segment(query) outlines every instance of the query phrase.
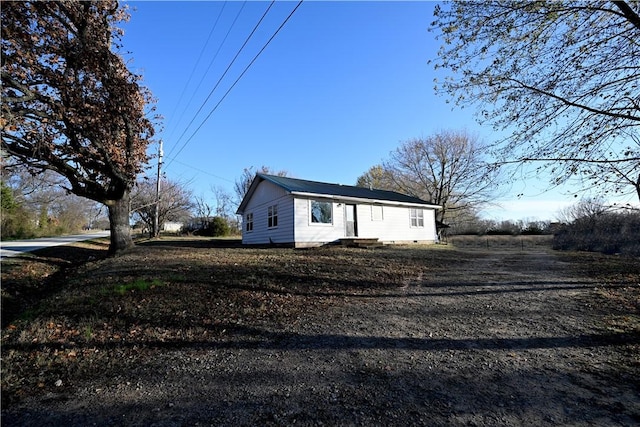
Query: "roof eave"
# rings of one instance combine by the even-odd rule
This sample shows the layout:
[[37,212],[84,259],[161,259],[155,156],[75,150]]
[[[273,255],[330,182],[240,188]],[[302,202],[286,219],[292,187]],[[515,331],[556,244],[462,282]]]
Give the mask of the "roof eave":
[[433,209],[442,209],[441,206],[428,203],[419,203],[395,201],[380,199],[374,199],[345,196],[330,194],[313,193],[293,191],[290,193],[295,196],[300,196],[312,198],[314,197],[346,202],[352,201],[353,202],[357,202],[373,204],[400,206],[412,207],[411,206]]
[[236,215],[243,215],[245,209],[255,190],[261,181],[265,180],[265,178],[261,173],[257,173],[252,182],[248,190],[244,196],[236,211]]

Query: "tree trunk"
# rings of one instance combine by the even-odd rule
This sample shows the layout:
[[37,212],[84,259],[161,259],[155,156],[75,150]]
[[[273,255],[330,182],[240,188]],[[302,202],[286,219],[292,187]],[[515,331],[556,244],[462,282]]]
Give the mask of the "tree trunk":
[[121,198],[117,200],[111,200],[107,205],[109,213],[110,229],[111,231],[109,253],[113,255],[127,250],[134,246],[134,244],[131,236],[129,219],[130,213],[130,193],[128,189]]

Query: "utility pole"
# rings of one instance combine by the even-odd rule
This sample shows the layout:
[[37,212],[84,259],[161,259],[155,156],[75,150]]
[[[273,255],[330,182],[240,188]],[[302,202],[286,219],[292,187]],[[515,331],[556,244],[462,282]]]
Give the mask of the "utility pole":
[[161,181],[161,169],[163,161],[163,143],[162,138],[159,143],[158,160],[157,176],[156,197],[155,209],[154,222],[154,229],[153,231],[154,237],[159,237],[160,232],[159,227],[159,213]]

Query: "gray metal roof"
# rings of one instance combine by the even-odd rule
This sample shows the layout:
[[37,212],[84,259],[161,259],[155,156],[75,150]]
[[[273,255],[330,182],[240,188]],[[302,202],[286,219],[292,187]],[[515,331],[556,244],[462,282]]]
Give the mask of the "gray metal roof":
[[312,181],[258,173],[255,178],[247,194],[238,209],[238,212],[243,212],[244,206],[248,201],[248,197],[262,180],[268,181],[278,186],[291,193],[318,195],[335,196],[349,198],[412,204],[427,205],[434,208],[439,208],[437,206],[418,198],[392,191],[372,189],[361,187]]

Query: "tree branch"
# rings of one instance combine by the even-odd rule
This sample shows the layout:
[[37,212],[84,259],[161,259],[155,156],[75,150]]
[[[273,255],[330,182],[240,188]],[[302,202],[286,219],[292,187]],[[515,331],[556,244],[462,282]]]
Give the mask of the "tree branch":
[[513,82],[520,86],[520,87],[528,90],[548,97],[559,101],[565,105],[578,108],[595,114],[608,116],[613,118],[626,119],[634,121],[640,121],[640,116],[636,116],[625,114],[613,113],[606,110],[601,110],[582,104],[568,100],[568,99],[537,87],[532,86],[514,78],[508,78],[504,80]]
[[562,157],[550,158],[552,157],[545,158],[541,157],[537,158],[531,157],[524,157],[516,160],[507,160],[493,163],[496,166],[529,162],[577,162],[582,163],[605,164],[617,164],[636,161],[640,162],[640,157],[632,157],[624,159],[588,159],[582,158]]
[[626,1],[615,0],[611,2],[616,5],[621,11],[626,19],[631,23],[638,29],[640,29],[640,17],[636,13],[629,5]]

